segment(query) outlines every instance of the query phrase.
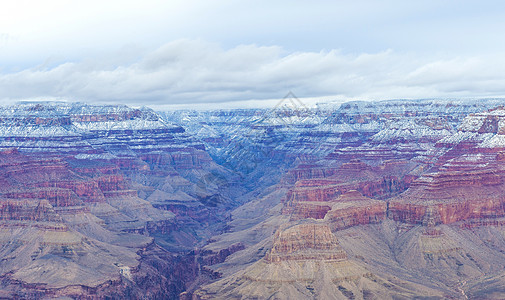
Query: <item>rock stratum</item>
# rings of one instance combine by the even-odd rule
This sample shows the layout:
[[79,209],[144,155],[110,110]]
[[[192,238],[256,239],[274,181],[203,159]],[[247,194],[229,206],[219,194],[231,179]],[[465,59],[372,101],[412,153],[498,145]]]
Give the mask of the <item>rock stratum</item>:
[[165,297],[176,298],[184,289],[184,282],[194,279],[196,272],[177,277],[175,273],[192,268],[193,263],[178,263],[187,259],[178,255],[185,249],[191,249],[218,229],[221,220],[226,218],[226,209],[234,205],[228,187],[203,185],[202,179],[208,177],[226,178],[229,183],[233,181],[233,174],[215,163],[205,151],[203,144],[186,133],[182,127],[165,122],[150,109],[134,109],[124,106],[100,106],[75,103],[27,103],[2,108],[0,112],[0,186],[1,256],[0,270],[2,297],[27,298],[46,296],[60,296],[100,298],[110,296],[122,298]]
[[[405,299],[420,298],[439,299],[500,298],[504,296],[499,284],[504,264],[504,222],[503,125],[504,110],[497,99],[488,102],[416,101],[392,101],[372,103],[355,102],[314,112],[313,118],[324,110],[328,115],[317,125],[298,128],[289,141],[279,143],[274,150],[281,152],[295,139],[303,140],[299,147],[285,155],[293,158],[283,170],[274,192],[264,192],[257,199],[233,211],[229,231],[215,238],[206,248],[213,249],[230,242],[245,242],[245,249],[232,254],[223,262],[210,267],[223,277],[194,291],[192,299]],[[260,205],[264,215],[250,219],[248,214]]]
[[271,110],[248,109],[234,110],[157,112],[147,108],[62,102],[28,102],[0,108],[0,298],[167,299],[499,299],[505,297],[505,115],[503,98],[476,100],[440,100],[361,102],[320,105],[316,110],[282,104]]

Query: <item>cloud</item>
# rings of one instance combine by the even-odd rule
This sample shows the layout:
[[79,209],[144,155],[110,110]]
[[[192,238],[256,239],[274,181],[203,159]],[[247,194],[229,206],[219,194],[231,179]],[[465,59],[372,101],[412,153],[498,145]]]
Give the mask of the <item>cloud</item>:
[[66,62],[51,66],[38,67],[10,73],[0,73],[0,100],[17,100],[48,97],[93,102],[125,103],[135,105],[152,105],[221,102],[281,98],[290,90],[300,97],[315,97],[328,96],[369,99],[443,97],[472,97],[505,95],[505,75],[502,71],[505,66],[505,59],[500,55],[480,57],[476,56],[449,58],[430,58],[385,51],[376,53],[344,54],[337,50],[314,52],[289,52],[278,46],[241,45],[230,49],[223,49],[217,44],[199,40],[182,39],[168,43],[151,52],[140,55],[134,50],[124,59],[113,59],[109,56],[77,62]]

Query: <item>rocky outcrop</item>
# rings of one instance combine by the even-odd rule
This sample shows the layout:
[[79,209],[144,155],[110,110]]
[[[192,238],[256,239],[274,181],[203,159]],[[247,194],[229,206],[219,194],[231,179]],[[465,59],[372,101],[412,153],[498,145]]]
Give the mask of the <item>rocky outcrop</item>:
[[5,221],[22,221],[45,222],[59,222],[61,219],[47,200],[19,199],[0,199],[0,220]]
[[[382,294],[380,286],[369,289],[359,276],[352,279],[363,284],[356,290],[346,283],[334,291],[324,268],[342,269],[344,264],[355,261],[374,270],[368,271],[376,282],[387,282],[387,291],[408,298],[429,294],[436,298],[457,298],[468,291],[467,280],[477,280],[498,271],[489,262],[502,260],[503,238],[503,179],[501,163],[504,148],[501,133],[501,111],[484,112],[497,101],[470,102],[428,101],[356,102],[326,109],[327,115],[318,125],[299,130],[298,136],[292,134],[290,144],[281,140],[274,148],[265,141],[256,141],[255,147],[264,147],[265,153],[296,158],[284,165],[288,170],[282,177],[280,187],[289,190],[278,207],[284,218],[289,217],[290,224],[275,234],[273,242],[267,239],[246,248],[215,267],[224,277],[194,293],[193,299],[201,299],[254,297],[261,298],[315,298],[389,298],[392,294]],[[302,226],[309,222],[324,225],[342,240],[347,258],[336,262],[313,262],[317,257],[325,258],[325,243],[315,243],[316,235],[310,235]],[[249,228],[223,233],[221,241],[242,234],[256,237],[274,221],[267,219]],[[227,134],[222,131],[206,143],[220,143],[219,152],[226,142]],[[317,269],[321,286],[312,287],[310,271]],[[249,266],[251,256],[257,259],[265,253],[263,258]],[[384,274],[392,275],[383,281],[377,279]],[[477,237],[476,231],[486,236],[485,241]],[[480,120],[468,128],[473,117]],[[216,129],[220,118],[213,115]],[[479,252],[482,247],[487,254],[485,258]],[[346,282],[346,278],[331,281]],[[324,295],[325,288],[333,292]],[[398,285],[406,288],[400,292]],[[266,157],[265,164],[271,163]]]
[[348,259],[346,252],[341,248],[335,236],[326,225],[309,223],[289,227],[278,231],[275,236],[272,248],[263,259],[229,277],[205,286],[193,293],[192,299],[216,299],[239,298],[247,297],[265,299],[271,298],[288,299],[328,299],[335,298],[339,299],[376,297],[385,298],[403,297],[407,298],[419,293],[436,296],[441,294],[428,288],[424,288],[403,282],[392,282],[369,271],[355,262]]
[[409,174],[417,164],[403,161],[389,161],[377,166],[371,166],[360,161],[354,159],[336,168],[333,175],[325,177],[300,180],[290,189],[284,201],[283,213],[290,215],[292,220],[297,220],[309,218],[331,220],[334,229],[348,227],[363,224],[378,223],[385,218],[387,209],[387,202],[374,200],[368,197],[373,197],[377,199],[387,198],[405,191],[415,176]]
[[220,250],[216,252],[208,250],[201,252],[199,260],[202,265],[207,266],[213,265],[224,262],[228,256],[238,251],[244,250],[245,249],[245,245],[244,244],[239,242],[231,245],[228,247]]
[[280,230],[276,233],[273,246],[269,253],[265,256],[265,260],[270,263],[292,260],[309,260],[313,259],[320,260],[344,260],[348,258],[345,253],[339,246],[336,238],[327,226],[311,224],[301,224],[285,230]]
[[144,296],[149,284],[164,283],[152,295],[176,295],[182,291],[178,284],[183,276],[168,275],[165,279],[161,268],[143,266],[137,252],[153,239],[137,234],[169,234],[176,229],[173,214],[153,207],[151,203],[138,197],[147,185],[156,185],[159,178],[174,176],[180,169],[185,177],[188,170],[212,168],[213,161],[198,143],[186,134],[182,128],[165,123],[152,111],[131,109],[124,106],[93,106],[81,104],[66,104],[42,103],[14,106],[0,111],[0,147],[10,147],[0,153],[0,238],[2,245],[0,269],[2,288],[8,297],[70,296],[75,297]]
[[328,168],[320,165],[314,164],[303,164],[289,170],[283,177],[282,181],[287,184],[293,184],[305,179],[321,178],[325,178],[334,175],[338,172],[337,168]]
[[3,197],[10,199],[24,199],[28,198],[39,199],[46,199],[54,207],[61,207],[78,206],[83,204],[82,200],[70,189],[58,188],[35,188],[28,191],[24,190],[25,191],[11,191],[3,193]]
[[358,225],[362,225],[379,223],[385,219],[386,217],[387,206],[385,201],[375,200],[365,197],[357,191],[350,191],[340,196],[333,204],[330,211],[325,215],[325,220],[329,222],[329,226],[334,230],[342,229]]
[[497,218],[505,215],[504,205],[505,199],[502,195],[505,189],[505,173],[500,165],[481,156],[468,156],[458,160],[453,160],[445,165],[438,172],[426,174],[413,182],[407,191],[389,201],[389,216],[395,220],[411,223],[421,223],[428,209],[435,212],[439,217],[439,222],[447,224],[470,219],[478,219]]

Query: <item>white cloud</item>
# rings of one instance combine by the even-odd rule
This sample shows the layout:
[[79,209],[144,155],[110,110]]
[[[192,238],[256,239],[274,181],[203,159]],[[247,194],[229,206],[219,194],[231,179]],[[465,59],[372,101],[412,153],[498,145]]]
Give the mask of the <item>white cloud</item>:
[[329,96],[366,99],[483,96],[505,95],[504,56],[464,56],[448,59],[438,57],[430,59],[388,51],[355,55],[344,54],[337,50],[316,52],[289,52],[278,46],[241,45],[226,51],[217,44],[199,40],[182,39],[168,43],[153,51],[141,55],[142,51],[123,49],[123,53],[132,53],[122,58],[112,59],[111,56],[71,63],[67,62],[50,67],[46,66],[28,69],[17,72],[0,74],[0,100],[16,100],[46,97],[95,102],[109,102],[152,105],[217,102],[280,98],[290,90],[300,97],[314,97]]

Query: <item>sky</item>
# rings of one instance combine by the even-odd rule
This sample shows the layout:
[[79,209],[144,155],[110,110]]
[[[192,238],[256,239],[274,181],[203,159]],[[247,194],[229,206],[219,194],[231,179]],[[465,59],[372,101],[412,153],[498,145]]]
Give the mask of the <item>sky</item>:
[[311,103],[321,101],[439,98],[460,98],[501,97],[505,95],[505,1],[393,0],[314,1],[284,0],[205,0],[141,0],[86,0],[0,0],[0,101],[5,104],[22,100],[52,100],[56,99],[94,103],[120,103],[135,106],[145,105],[158,108],[193,107],[216,108],[271,105],[291,91],[299,98]]

